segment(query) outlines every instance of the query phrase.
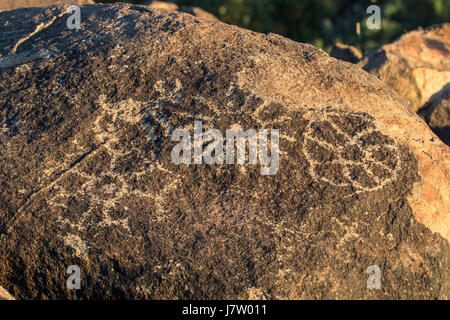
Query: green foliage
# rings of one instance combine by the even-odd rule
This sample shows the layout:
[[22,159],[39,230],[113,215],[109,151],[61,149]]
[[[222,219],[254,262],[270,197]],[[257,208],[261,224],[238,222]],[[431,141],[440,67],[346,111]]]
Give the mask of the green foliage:
[[[264,33],[270,32],[277,33],[298,41],[307,42],[323,48],[328,51],[334,43],[338,41],[359,47],[366,52],[393,40],[405,32],[438,23],[450,21],[450,0],[290,0],[175,0],[170,2],[174,2],[182,6],[195,6],[200,7],[212,13],[224,22]],[[381,30],[369,30],[366,26],[366,19],[370,16],[366,12],[367,7],[372,4],[380,5],[381,10],[382,26]],[[361,22],[361,37],[356,34],[356,22]],[[129,0],[128,2],[142,2],[138,0]]]

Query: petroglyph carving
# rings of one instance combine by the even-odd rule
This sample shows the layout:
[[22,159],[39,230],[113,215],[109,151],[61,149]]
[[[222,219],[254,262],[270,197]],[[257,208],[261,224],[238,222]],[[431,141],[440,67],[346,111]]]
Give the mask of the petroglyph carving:
[[321,181],[337,187],[350,187],[353,191],[349,196],[359,193],[379,190],[389,183],[397,179],[398,172],[402,164],[399,147],[394,141],[381,134],[376,128],[372,119],[369,115],[362,113],[348,113],[339,111],[321,110],[313,113],[305,129],[302,150],[308,161],[308,170],[311,177],[316,181]]

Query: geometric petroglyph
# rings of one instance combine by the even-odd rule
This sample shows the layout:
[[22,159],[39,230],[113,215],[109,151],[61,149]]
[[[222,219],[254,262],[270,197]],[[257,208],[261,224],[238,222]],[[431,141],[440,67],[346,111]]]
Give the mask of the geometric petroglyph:
[[309,175],[316,181],[321,181],[336,187],[351,187],[352,193],[343,198],[359,193],[379,190],[389,183],[395,181],[402,164],[399,146],[391,139],[381,134],[375,127],[373,118],[369,115],[361,112],[346,112],[334,110],[313,111],[308,117],[310,121],[305,127],[302,150],[308,162]]

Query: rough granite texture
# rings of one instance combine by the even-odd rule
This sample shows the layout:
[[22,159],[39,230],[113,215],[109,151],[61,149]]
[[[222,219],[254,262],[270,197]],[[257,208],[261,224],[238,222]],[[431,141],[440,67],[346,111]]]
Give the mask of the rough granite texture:
[[409,103],[411,110],[416,112],[427,103],[431,103],[443,96],[446,92],[450,92],[450,23],[444,23],[439,25],[435,25],[430,27],[409,32],[394,42],[383,46],[372,52],[358,63],[363,69],[375,75],[401,96]]
[[[82,29],[67,30],[65,6],[23,9],[0,13],[0,284],[18,299],[150,298],[155,299],[388,299],[449,299],[449,147],[442,143],[416,114],[412,113],[400,97],[375,78],[354,65],[338,61],[313,46],[291,41],[274,34],[264,35],[214,21],[200,20],[188,14],[120,4],[82,6]],[[261,176],[259,165],[174,165],[169,154],[176,144],[169,137],[174,128],[191,129],[195,120],[201,120],[205,128],[280,129],[280,167],[277,175]],[[81,266],[81,290],[66,289],[67,269],[71,264]],[[367,290],[368,266],[378,264],[382,273],[381,290]]]

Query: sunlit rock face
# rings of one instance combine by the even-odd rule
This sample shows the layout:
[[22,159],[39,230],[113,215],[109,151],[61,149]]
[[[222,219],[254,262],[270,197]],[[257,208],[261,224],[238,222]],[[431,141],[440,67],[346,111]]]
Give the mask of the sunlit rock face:
[[440,98],[446,93],[450,92],[450,23],[445,23],[426,28],[408,32],[396,41],[385,45],[374,51],[357,64],[378,77],[401,96],[409,105],[410,109],[416,112],[427,103],[432,103]]
[[[449,298],[449,150],[408,106],[379,80],[357,67],[334,59],[313,46],[295,42],[273,34],[264,35],[214,21],[196,19],[193,15],[135,5],[84,5],[81,10],[81,29],[67,29],[65,6],[34,8],[0,13],[1,46],[0,57],[0,284],[17,298],[253,299],[420,298]],[[178,142],[171,139],[174,131],[182,128],[193,134],[195,121],[202,122],[203,130],[216,129],[224,135],[228,129],[279,130],[279,166],[275,174],[261,175],[261,162],[238,164],[174,164],[171,154]],[[66,286],[68,267],[75,265],[81,269],[81,290],[69,290]],[[377,266],[381,272],[381,289],[368,289],[369,267]]]

